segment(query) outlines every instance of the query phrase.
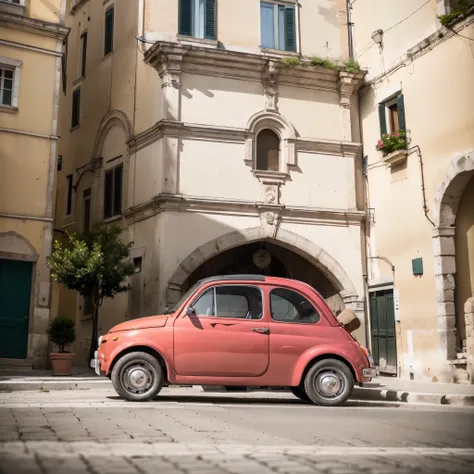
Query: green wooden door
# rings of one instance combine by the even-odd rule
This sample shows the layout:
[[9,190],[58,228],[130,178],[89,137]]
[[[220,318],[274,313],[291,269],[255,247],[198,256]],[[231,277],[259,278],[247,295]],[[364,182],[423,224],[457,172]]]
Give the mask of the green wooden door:
[[393,374],[397,374],[397,362],[396,343],[395,320],[393,290],[383,290],[374,292],[370,294],[371,340],[372,338],[372,354],[376,365],[381,372]]
[[32,263],[15,260],[0,259],[0,358],[27,359],[28,334],[28,330],[30,306],[30,298],[32,274]]

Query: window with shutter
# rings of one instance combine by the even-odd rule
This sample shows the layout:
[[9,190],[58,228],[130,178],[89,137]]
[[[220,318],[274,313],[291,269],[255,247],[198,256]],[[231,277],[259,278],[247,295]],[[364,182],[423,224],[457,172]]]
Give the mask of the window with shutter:
[[398,132],[400,130],[406,130],[405,107],[403,94],[400,94],[379,104],[379,111],[380,133],[381,135],[394,132]]
[[216,39],[216,0],[179,0],[179,34],[181,35],[214,40]]
[[296,12],[294,6],[288,6],[262,1],[260,5],[261,37],[261,47],[266,48],[297,52],[296,24]]
[[87,32],[84,32],[81,36],[81,77],[85,77],[86,75],[86,71],[87,51],[87,42],[88,36]]
[[72,206],[73,186],[73,175],[71,174],[67,176],[67,186],[66,207],[66,215],[70,215],[72,212]]

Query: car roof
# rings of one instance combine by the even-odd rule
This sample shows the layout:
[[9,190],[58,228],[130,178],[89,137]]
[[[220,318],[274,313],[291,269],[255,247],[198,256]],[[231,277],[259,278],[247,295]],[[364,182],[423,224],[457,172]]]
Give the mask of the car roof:
[[302,285],[314,289],[309,285],[301,281],[293,279],[261,275],[257,274],[235,274],[231,275],[224,275],[208,277],[204,278],[199,281],[200,285],[206,284],[206,283],[227,281],[262,282],[277,284]]

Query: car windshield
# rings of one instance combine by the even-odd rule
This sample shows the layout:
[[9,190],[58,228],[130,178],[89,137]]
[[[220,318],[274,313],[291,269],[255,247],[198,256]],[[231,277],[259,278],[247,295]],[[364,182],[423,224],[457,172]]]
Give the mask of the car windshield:
[[171,314],[177,311],[179,308],[186,300],[201,284],[202,283],[198,281],[186,292],[174,306],[170,308],[165,310],[164,314]]

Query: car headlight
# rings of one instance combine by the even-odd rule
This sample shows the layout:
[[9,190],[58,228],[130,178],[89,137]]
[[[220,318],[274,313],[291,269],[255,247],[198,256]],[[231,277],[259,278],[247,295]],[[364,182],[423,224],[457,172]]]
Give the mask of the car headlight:
[[103,338],[103,336],[100,336],[98,339],[98,346],[100,346]]

